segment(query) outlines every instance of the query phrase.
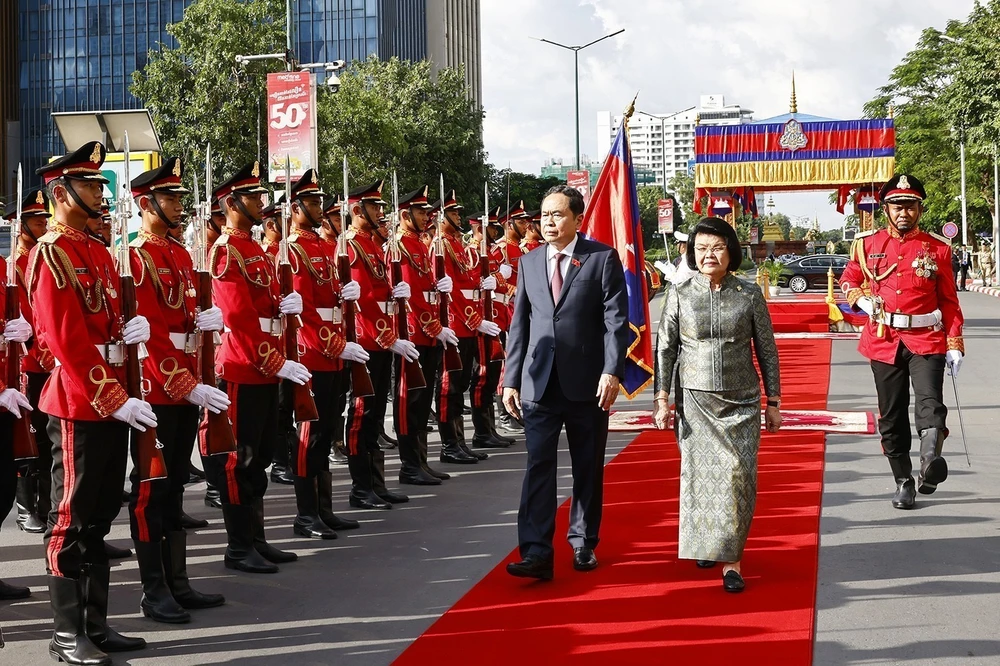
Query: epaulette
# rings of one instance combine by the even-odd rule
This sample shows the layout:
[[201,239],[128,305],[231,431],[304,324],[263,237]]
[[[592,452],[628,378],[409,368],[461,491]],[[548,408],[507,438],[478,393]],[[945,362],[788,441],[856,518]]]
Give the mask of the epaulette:
[[214,245],[227,245],[229,241],[230,237],[228,234],[222,234],[216,241]]
[[927,232],[927,234],[942,243],[946,245],[950,245],[951,241],[945,237],[933,232]]
[[288,242],[296,242],[299,240],[299,236],[296,232],[295,234],[290,234],[288,238]]
[[871,229],[871,230],[855,234],[855,240],[863,238],[877,233],[880,229]]
[[129,246],[133,248],[140,248],[145,244],[146,239],[141,236],[137,235],[131,242],[130,240]]
[[55,243],[57,239],[62,236],[62,232],[52,231],[48,231],[40,237],[37,242],[40,243]]

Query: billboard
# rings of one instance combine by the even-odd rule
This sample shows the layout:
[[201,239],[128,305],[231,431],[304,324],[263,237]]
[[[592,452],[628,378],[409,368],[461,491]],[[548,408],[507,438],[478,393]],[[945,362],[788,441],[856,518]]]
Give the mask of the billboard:
[[658,233],[663,234],[672,234],[674,231],[673,209],[674,199],[660,199],[658,202]]
[[589,205],[590,195],[590,176],[589,171],[584,170],[582,171],[567,171],[567,185],[576,189],[582,194],[586,205]]
[[283,183],[286,154],[289,158],[292,178],[297,180],[307,169],[318,167],[316,96],[315,76],[309,72],[274,72],[267,75],[268,161],[269,181]]

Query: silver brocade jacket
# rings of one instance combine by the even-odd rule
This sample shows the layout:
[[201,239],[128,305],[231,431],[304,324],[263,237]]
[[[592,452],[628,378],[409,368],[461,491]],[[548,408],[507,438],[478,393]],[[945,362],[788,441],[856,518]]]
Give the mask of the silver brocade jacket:
[[748,389],[759,386],[760,380],[753,362],[754,352],[763,375],[766,396],[780,396],[779,360],[770,316],[760,287],[727,274],[719,291],[713,291],[706,276],[698,274],[682,284],[669,286],[657,334],[654,379],[654,395],[669,392],[676,364],[679,372],[679,388],[703,391],[722,391]]

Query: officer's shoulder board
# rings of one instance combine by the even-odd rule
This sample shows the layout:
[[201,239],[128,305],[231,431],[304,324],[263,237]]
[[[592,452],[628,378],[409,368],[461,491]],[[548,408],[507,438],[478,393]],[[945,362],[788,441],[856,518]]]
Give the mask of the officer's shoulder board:
[[288,238],[288,242],[292,243],[297,242],[300,238],[299,234],[295,233],[291,234],[290,234]]
[[228,245],[229,241],[231,237],[227,234],[222,234],[216,241],[215,245]]
[[38,238],[38,243],[43,243],[50,244],[54,243],[62,236],[62,232],[52,231],[48,231],[44,234]]
[[950,245],[951,241],[945,237],[933,232],[928,231],[927,234],[936,240],[946,245]]
[[872,229],[867,231],[855,234],[855,240],[861,239],[875,234],[880,230],[876,229]]
[[136,236],[129,244],[130,247],[135,248],[140,248],[146,243],[146,239],[140,236]]

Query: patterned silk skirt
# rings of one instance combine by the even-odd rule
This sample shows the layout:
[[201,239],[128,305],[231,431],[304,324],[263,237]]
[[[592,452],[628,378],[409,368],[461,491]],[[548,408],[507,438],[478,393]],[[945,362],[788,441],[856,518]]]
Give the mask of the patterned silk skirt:
[[761,407],[759,387],[745,390],[712,392],[683,389],[683,396],[677,407],[677,437],[681,453],[681,473],[679,511],[679,558],[731,562],[741,560],[750,528],[755,506],[757,479],[757,457],[760,440]]

